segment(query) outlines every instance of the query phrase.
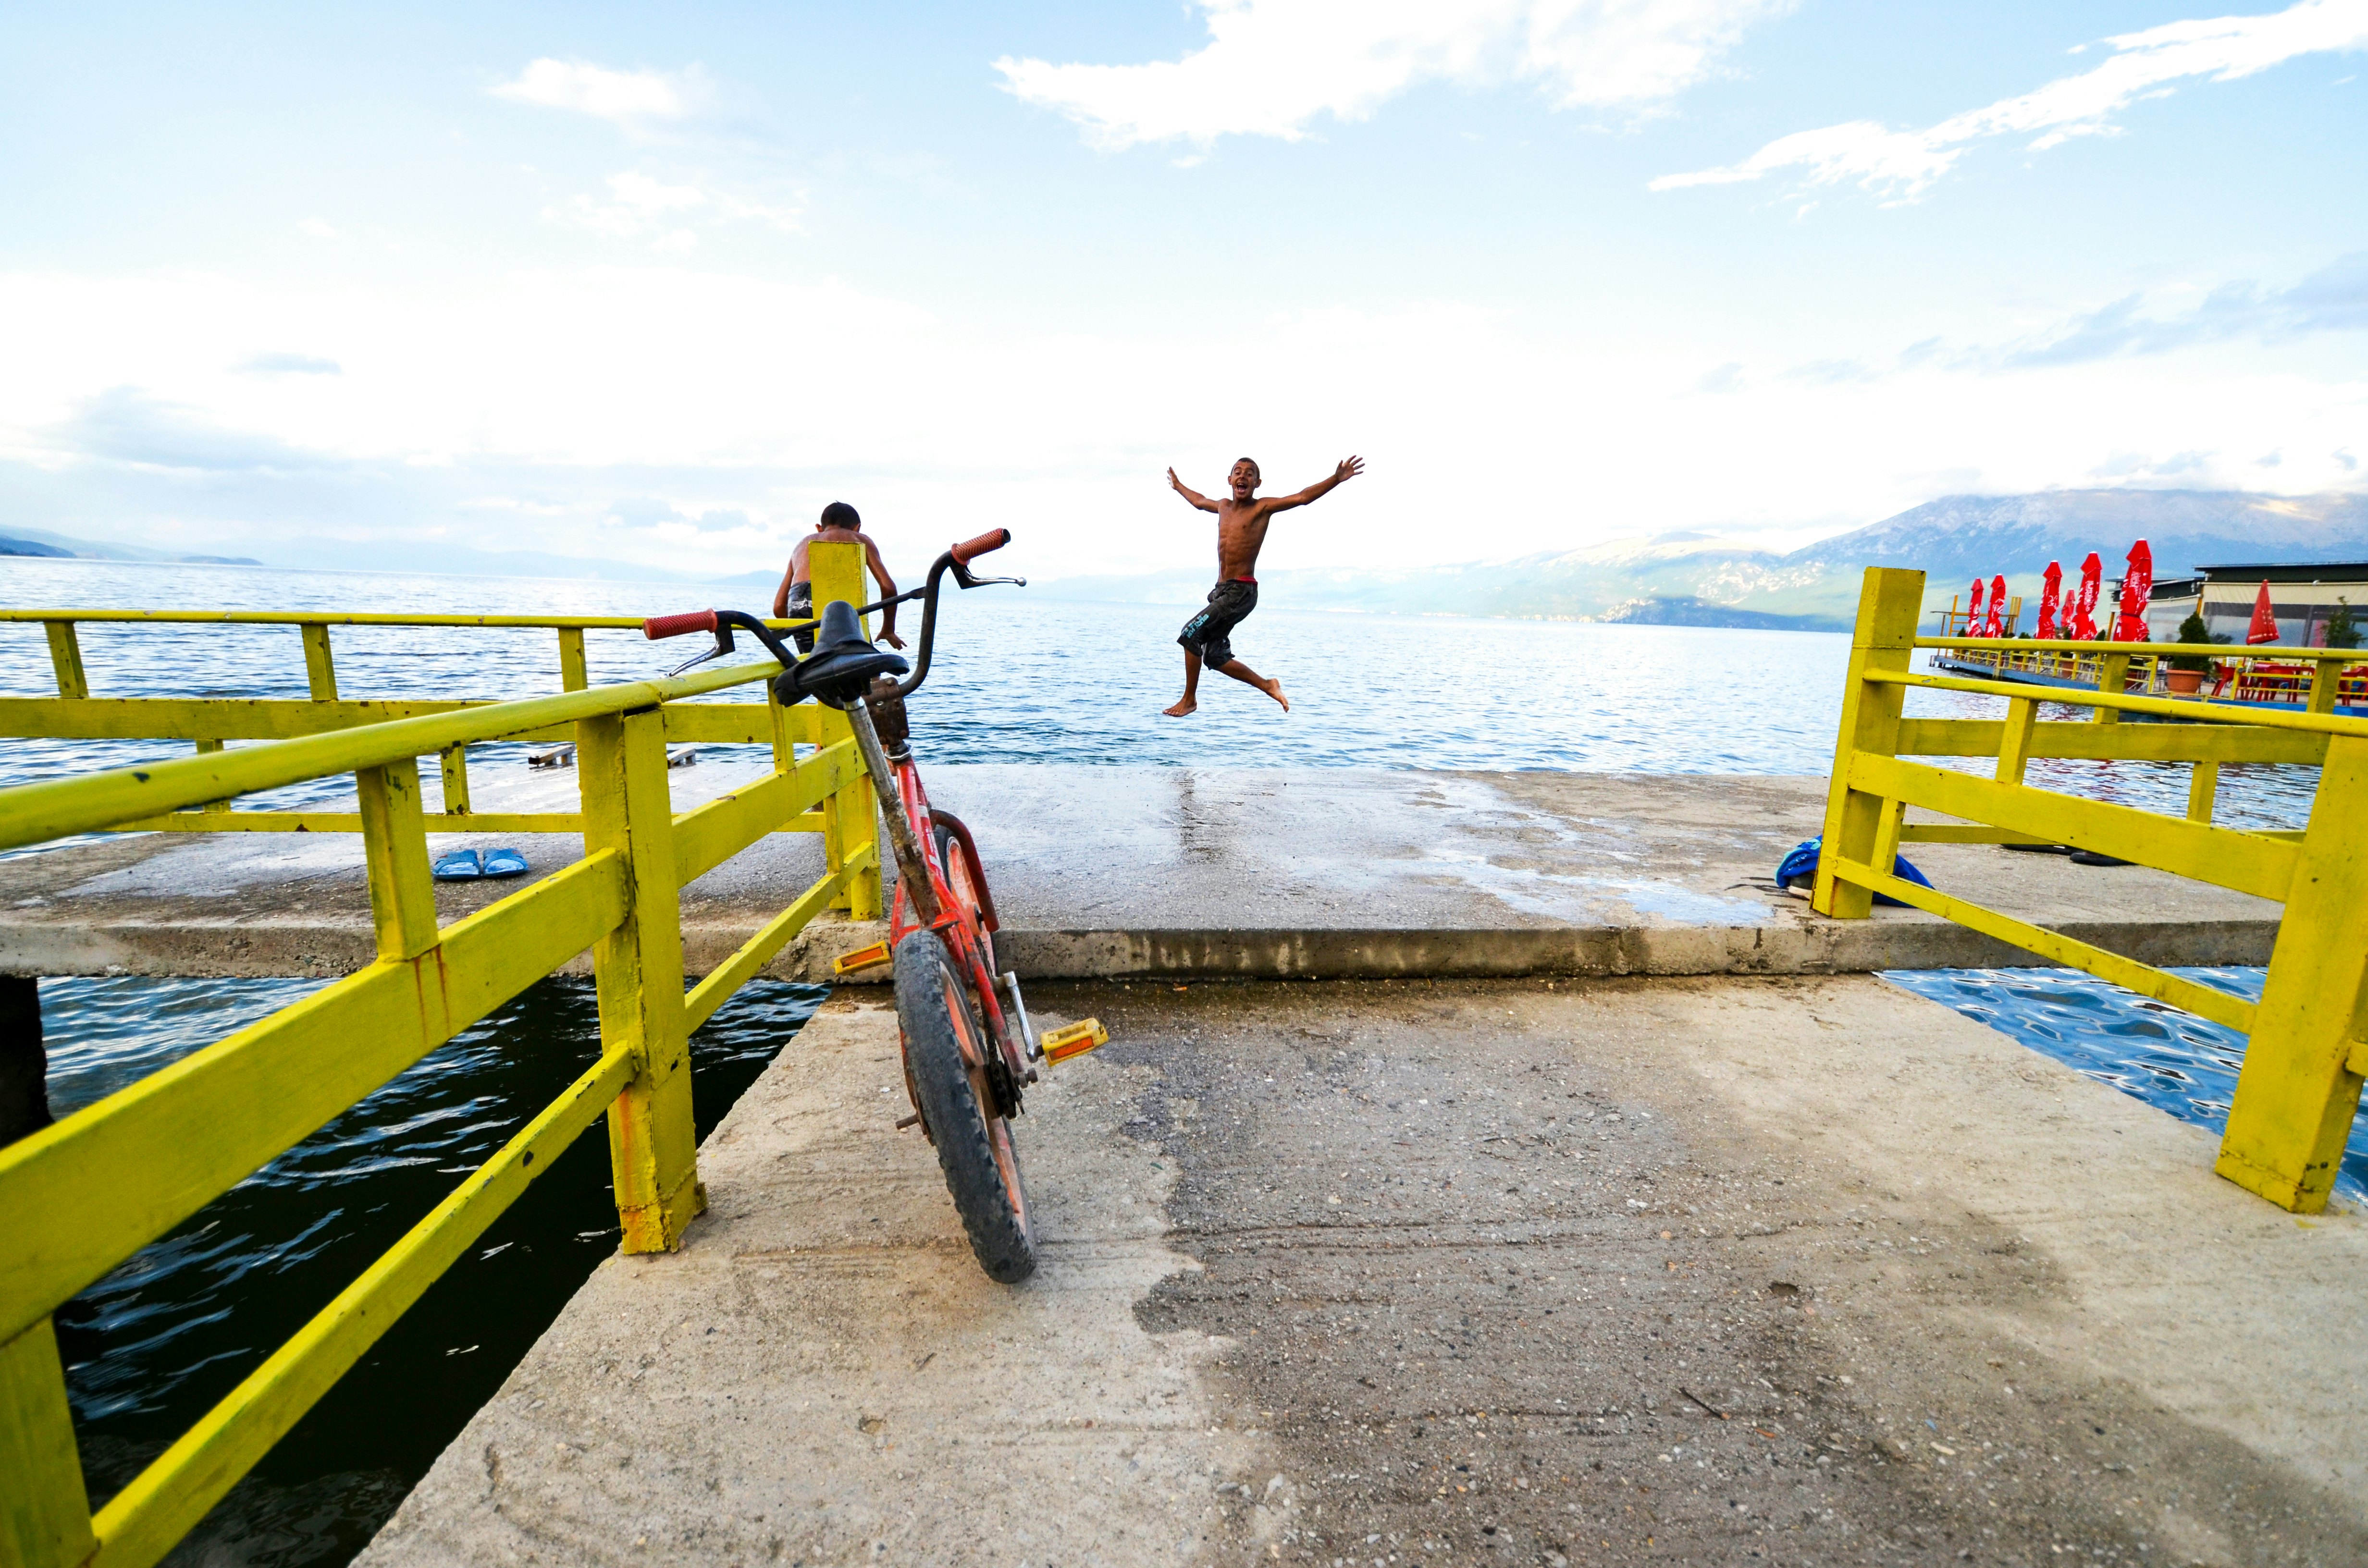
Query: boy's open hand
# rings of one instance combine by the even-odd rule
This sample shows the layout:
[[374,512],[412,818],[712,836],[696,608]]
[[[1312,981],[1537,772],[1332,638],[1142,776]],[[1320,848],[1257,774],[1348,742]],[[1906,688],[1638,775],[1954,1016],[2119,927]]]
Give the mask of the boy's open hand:
[[1352,456],[1338,463],[1332,479],[1336,484],[1360,474],[1364,465],[1360,457]]
[[1171,466],[1167,470],[1167,475],[1172,488],[1183,494],[1186,489]]

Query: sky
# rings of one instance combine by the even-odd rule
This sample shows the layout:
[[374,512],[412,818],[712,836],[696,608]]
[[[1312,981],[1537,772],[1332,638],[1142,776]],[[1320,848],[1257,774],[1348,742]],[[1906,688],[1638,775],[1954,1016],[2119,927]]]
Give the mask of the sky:
[[398,6],[55,5],[0,9],[0,534],[17,528],[290,564],[438,565],[515,551],[713,574],[773,568],[829,500],[854,503],[897,563],[999,525],[1034,575],[1172,570],[1209,560],[1210,523],[1168,491],[1166,470],[1212,494],[1241,454],[1289,491],[1361,454],[1366,475],[1274,527],[1265,561],[1277,568],[1499,559],[1686,529],[1787,549],[1945,494],[2113,485],[2301,494],[2368,487],[2368,0],[2223,12],[2208,5],[1783,0],[1202,0],[1001,6],[416,4]]

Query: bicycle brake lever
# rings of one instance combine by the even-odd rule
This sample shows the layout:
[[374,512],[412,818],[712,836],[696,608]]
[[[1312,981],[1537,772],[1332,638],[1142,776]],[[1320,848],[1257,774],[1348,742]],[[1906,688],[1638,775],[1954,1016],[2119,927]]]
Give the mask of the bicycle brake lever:
[[678,665],[667,672],[667,678],[673,678],[698,665],[718,657],[724,650],[718,648],[710,648]]

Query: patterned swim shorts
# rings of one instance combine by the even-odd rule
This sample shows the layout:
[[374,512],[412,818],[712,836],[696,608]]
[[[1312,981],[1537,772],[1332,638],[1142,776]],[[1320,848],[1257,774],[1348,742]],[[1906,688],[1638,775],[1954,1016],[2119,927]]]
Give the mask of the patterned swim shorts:
[[1186,622],[1177,641],[1182,645],[1200,653],[1205,665],[1219,668],[1234,660],[1229,633],[1255,608],[1258,596],[1255,581],[1229,579],[1218,583],[1208,595],[1206,607]]

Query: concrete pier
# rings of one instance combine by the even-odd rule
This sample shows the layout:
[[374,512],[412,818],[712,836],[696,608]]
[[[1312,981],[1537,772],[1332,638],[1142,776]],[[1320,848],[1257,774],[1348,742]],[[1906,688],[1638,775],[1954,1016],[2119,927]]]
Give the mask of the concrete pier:
[[2211,1176],[2209,1137],[1876,978],[1040,985],[1044,1017],[1101,1016],[1117,1042],[1032,1092],[1020,1133],[1047,1261],[1024,1287],[996,1287],[975,1268],[925,1143],[900,1132],[894,1018],[878,992],[844,991],[779,1058],[707,1142],[700,1166],[714,1203],[678,1254],[606,1262],[381,1532],[366,1563],[2330,1563],[2368,1562],[2368,1396],[2353,1347],[2368,1328],[2368,1225],[2351,1214],[2298,1221]]
[[[1781,855],[1820,829],[1825,779],[1717,776],[973,766],[929,768],[933,798],[971,823],[987,858],[1005,926],[999,954],[1027,978],[1177,977],[1309,978],[1837,972],[2032,962],[2028,955],[1916,910],[1880,910],[1871,922],[1827,922],[1771,886]],[[367,886],[358,835],[136,835],[0,861],[0,972],[273,975],[347,973],[372,954]],[[2156,964],[2264,963],[2273,942],[2279,906],[2139,868],[2088,868],[1987,846],[1910,846],[1933,881],[2010,915]],[[822,870],[816,835],[779,835],[691,884],[683,896],[687,957],[694,973],[721,961]],[[482,768],[475,791],[481,811],[574,810],[574,777]],[[769,971],[777,979],[828,979],[828,960],[878,934],[825,921],[811,928]],[[712,798],[754,777],[751,765],[709,762],[671,775],[678,810]],[[449,846],[518,844],[540,876],[574,861],[581,845],[566,835],[450,835]],[[448,921],[517,887],[515,882],[443,887],[438,898]]]

